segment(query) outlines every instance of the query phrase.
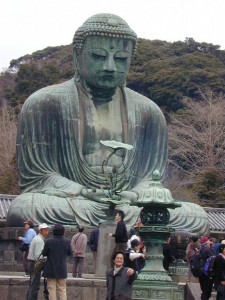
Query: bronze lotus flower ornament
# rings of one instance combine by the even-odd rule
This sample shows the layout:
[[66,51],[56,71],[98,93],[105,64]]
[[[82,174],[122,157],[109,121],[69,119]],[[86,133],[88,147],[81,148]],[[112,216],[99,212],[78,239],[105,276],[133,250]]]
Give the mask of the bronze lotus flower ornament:
[[[106,147],[110,148],[112,151],[108,157],[102,163],[102,172],[105,177],[107,184],[107,190],[103,189],[103,187],[101,187],[102,190],[106,196],[107,197],[100,199],[102,200],[109,203],[116,204],[114,205],[120,204],[125,201],[121,201],[121,197],[120,192],[121,194],[123,186],[122,184],[118,184],[117,175],[118,177],[118,171],[119,167],[115,166],[114,165],[110,173],[107,168],[106,169],[109,160],[117,151],[122,149],[126,150],[130,151],[129,150],[133,149],[133,145],[127,144],[113,140],[104,140],[106,141],[101,140],[100,143]],[[126,177],[126,170],[124,164],[122,163],[121,165],[123,169],[123,175],[125,179]]]

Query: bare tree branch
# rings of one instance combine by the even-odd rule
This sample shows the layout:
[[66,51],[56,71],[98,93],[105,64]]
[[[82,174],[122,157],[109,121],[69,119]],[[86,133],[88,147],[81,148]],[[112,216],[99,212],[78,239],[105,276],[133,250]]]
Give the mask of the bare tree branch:
[[13,160],[15,156],[16,150],[16,143],[17,123],[17,119],[13,109],[11,108],[4,102],[0,109],[0,142],[1,140],[0,147],[0,175],[2,175],[6,172],[7,172],[12,168]]
[[171,116],[171,122],[169,126],[169,159],[171,163],[183,170],[183,172],[191,174],[193,183],[198,173],[207,168],[215,168],[219,170],[225,170],[225,99],[224,95],[214,95],[212,91],[208,91],[204,93],[200,92],[202,100],[198,101],[186,98],[182,101],[185,106],[185,109]]

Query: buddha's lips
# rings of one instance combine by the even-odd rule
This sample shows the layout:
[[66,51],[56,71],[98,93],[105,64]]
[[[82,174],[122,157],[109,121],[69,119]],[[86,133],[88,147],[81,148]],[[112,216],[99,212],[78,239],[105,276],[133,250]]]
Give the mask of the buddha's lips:
[[116,77],[112,74],[100,74],[102,75],[98,76],[98,80],[114,80],[115,78]]

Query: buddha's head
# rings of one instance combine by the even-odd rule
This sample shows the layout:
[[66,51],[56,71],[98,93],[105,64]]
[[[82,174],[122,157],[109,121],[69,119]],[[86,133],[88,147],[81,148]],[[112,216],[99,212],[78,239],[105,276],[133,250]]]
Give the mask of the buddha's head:
[[124,85],[126,77],[128,73],[132,55],[133,55],[136,49],[137,37],[134,31],[133,32],[126,22],[118,16],[110,14],[98,14],[89,18],[76,32],[73,39],[74,57],[76,71],[84,80],[90,89],[115,90],[116,87]]

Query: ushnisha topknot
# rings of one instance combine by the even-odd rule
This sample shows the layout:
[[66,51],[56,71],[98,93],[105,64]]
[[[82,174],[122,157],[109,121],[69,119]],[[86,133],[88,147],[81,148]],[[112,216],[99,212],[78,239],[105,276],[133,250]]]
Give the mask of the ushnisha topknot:
[[77,54],[81,53],[85,39],[89,36],[102,36],[126,39],[133,41],[134,45],[133,50],[133,54],[135,53],[137,45],[137,35],[122,18],[113,14],[109,14],[104,13],[100,14],[97,14],[87,19],[82,26],[79,27],[75,33],[73,40],[73,47]]

